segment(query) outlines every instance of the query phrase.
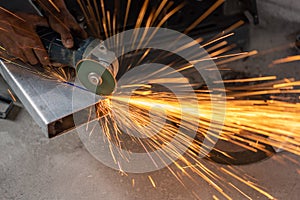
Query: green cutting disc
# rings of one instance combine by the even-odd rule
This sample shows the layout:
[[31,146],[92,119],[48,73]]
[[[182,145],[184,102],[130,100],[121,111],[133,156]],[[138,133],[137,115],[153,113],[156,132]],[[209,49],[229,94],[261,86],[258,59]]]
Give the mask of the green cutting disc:
[[106,96],[112,94],[114,91],[116,86],[116,82],[115,78],[110,71],[110,70],[100,63],[96,61],[87,59],[86,59],[79,61],[77,64],[76,70],[77,72],[77,76],[85,88],[92,92],[93,92],[98,95],[104,95]]

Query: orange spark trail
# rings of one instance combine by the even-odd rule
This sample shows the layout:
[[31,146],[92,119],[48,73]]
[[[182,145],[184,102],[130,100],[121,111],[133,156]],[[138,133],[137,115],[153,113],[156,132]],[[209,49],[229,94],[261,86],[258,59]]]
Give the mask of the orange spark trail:
[[15,17],[24,22],[26,22],[26,20],[22,18],[10,11],[0,6],[0,9],[9,14]]
[[9,94],[15,103],[17,101],[15,97],[11,91],[12,90],[8,89],[7,90]]
[[280,59],[273,61],[273,64],[277,65],[278,64],[288,63],[291,62],[300,61],[300,55],[295,55],[297,56],[290,56],[286,58]]
[[187,34],[188,33],[198,25],[205,19],[214,11],[220,6],[224,3],[225,0],[218,0],[215,4],[210,7],[206,12],[193,23],[185,30],[184,34]]
[[156,185],[152,177],[150,176],[148,176],[149,179],[153,187],[156,188]]

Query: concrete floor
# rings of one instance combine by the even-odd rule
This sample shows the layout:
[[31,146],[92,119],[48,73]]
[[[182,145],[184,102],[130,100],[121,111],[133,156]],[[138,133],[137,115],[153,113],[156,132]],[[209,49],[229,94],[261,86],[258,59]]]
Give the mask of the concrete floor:
[[[64,200],[79,199],[124,200],[159,199],[185,200],[194,198],[192,191],[196,193],[203,199],[212,199],[213,194],[222,199],[222,197],[205,182],[200,179],[193,183],[187,180],[185,188],[165,169],[147,174],[133,174],[123,175],[107,167],[96,160],[85,150],[75,131],[51,140],[46,139],[41,131],[25,109],[21,109],[16,118],[8,120],[0,120],[0,199],[60,199]],[[253,178],[271,194],[278,199],[299,199],[300,191],[300,157],[284,152],[276,155],[270,159],[257,163],[236,168]],[[296,33],[300,33],[300,23],[286,21],[261,12],[261,25],[252,28],[251,49],[265,50],[293,43]],[[235,70],[245,71],[255,74],[275,74],[281,77],[295,77],[300,80],[300,72],[299,63],[286,64],[272,68],[268,67],[272,60],[297,53],[294,49],[288,48],[280,51],[255,57],[244,62],[234,63]],[[263,196],[249,188],[236,183],[246,193],[254,199],[265,199]],[[235,199],[244,199],[237,191],[229,191]],[[153,188],[147,176],[152,176],[158,187]],[[7,87],[0,81],[2,92]],[[132,186],[132,179],[135,179],[135,187]],[[231,178],[225,181],[235,183]],[[202,161],[208,164],[212,164],[206,161]]]

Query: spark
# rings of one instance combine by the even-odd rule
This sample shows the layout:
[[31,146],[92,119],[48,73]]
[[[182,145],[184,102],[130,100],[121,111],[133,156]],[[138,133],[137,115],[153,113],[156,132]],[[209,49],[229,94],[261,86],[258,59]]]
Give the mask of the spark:
[[218,200],[220,199],[216,196],[214,195],[212,196],[214,200]]
[[135,187],[135,179],[132,179],[132,187]]
[[24,22],[26,22],[26,20],[25,20],[19,16],[10,11],[6,9],[1,6],[0,5],[0,9],[9,14],[15,17]]
[[250,200],[252,200],[252,198],[250,197],[241,190],[236,186],[234,184],[230,183],[228,184],[233,187],[235,189],[245,197]]
[[138,87],[143,87],[150,88],[153,86],[146,84],[133,84],[129,85],[123,85],[119,87],[123,88],[127,88]]
[[[98,16],[98,12],[99,12],[96,6],[96,15],[95,13],[93,8],[95,8],[92,5],[90,0],[86,2],[88,2],[87,10],[88,8],[88,13],[90,13],[90,17],[92,20],[93,27],[97,30],[94,30],[95,33],[96,31],[96,36],[100,36],[100,28],[98,24],[98,22],[96,16],[97,14]],[[108,23],[110,24],[109,21]],[[100,19],[99,17],[98,19]]]
[[223,4],[225,0],[217,0],[215,4],[214,4],[202,15],[194,22],[183,32],[186,34],[192,30],[198,25],[205,19],[214,11]]
[[60,10],[57,6],[52,0],[48,0],[52,6],[56,9],[57,12],[60,12]]
[[254,50],[252,51],[247,54],[242,55],[227,59],[228,60],[221,61],[216,63],[218,66],[223,65],[227,63],[228,63],[238,60],[252,56],[257,55],[258,53],[258,51],[256,50]]
[[145,16],[146,12],[149,2],[149,0],[145,0],[140,12],[136,22],[135,28],[140,28],[143,20]]
[[214,46],[207,49],[205,50],[209,53],[215,51],[215,50],[227,45],[228,45],[228,42],[226,41],[222,41],[224,42],[221,42],[215,45]]
[[130,9],[131,1],[132,0],[128,0],[127,2],[126,11],[125,18],[124,22],[123,31],[125,31],[128,19]]
[[216,51],[213,53],[209,54],[209,56],[213,58],[224,53],[229,51],[235,48],[237,46],[234,44],[227,46],[221,49]]
[[151,84],[157,84],[172,83],[176,83],[189,84],[189,79],[187,78],[159,78],[161,79],[155,78],[157,79],[149,80],[148,83]]
[[154,14],[154,17],[153,18],[150,26],[153,26],[154,23],[160,14],[161,12],[165,7],[168,2],[168,0],[163,0],[159,6]]
[[99,1],[101,2],[102,19],[102,23],[104,31],[106,38],[107,38],[109,37],[108,32],[107,22],[106,15],[104,0]]
[[221,168],[221,170],[222,170],[229,175],[233,177],[243,183],[254,189],[259,192],[266,196],[267,198],[271,199],[275,199],[274,197],[264,191],[253,184],[254,183],[248,182],[246,181],[233,173],[228,170],[224,169],[226,168]]
[[15,97],[11,91],[12,90],[8,89],[7,90],[9,94],[15,103],[17,101]]
[[212,57],[213,60],[221,59],[226,58],[234,57],[243,55],[247,55],[250,53],[248,52],[243,52],[241,53],[237,53],[224,55],[220,56]]
[[[98,19],[94,21],[99,22],[101,21],[101,19],[100,14],[98,6],[94,6],[96,14],[97,18]],[[100,36],[100,29],[101,23],[97,23],[100,24],[96,26],[98,32],[97,32]],[[96,0],[93,0],[94,5],[98,5],[97,4]],[[94,17],[95,15],[95,14],[93,15]]]
[[230,37],[234,35],[234,33],[231,33],[224,36],[220,37],[218,37],[218,38],[206,43],[201,46],[204,48],[205,48],[205,47],[217,42],[226,38]]
[[150,176],[148,176],[149,179],[153,187],[156,188],[156,185],[152,177]]
[[[222,32],[222,35],[221,33],[220,36],[231,32],[241,26],[245,23],[243,20],[241,20],[232,25],[228,28]],[[217,36],[218,38],[219,36],[219,35]]]
[[292,82],[277,84],[272,87],[274,88],[282,88],[294,86],[300,86],[300,81],[294,81],[296,82]]
[[290,56],[286,58],[280,59],[273,61],[273,64],[277,65],[278,64],[288,63],[291,62],[300,61],[300,55],[295,55],[297,56]]
[[[92,25],[91,18],[89,14],[90,13],[90,9],[89,9],[85,6],[84,5],[83,1],[81,0],[77,0],[78,3],[80,7],[87,22],[88,27],[90,28],[93,34],[93,35],[97,35],[97,33],[96,33],[94,25]],[[105,23],[102,24],[105,25]],[[104,21],[104,18],[103,19]]]
[[162,26],[168,19],[176,13],[182,8],[184,7],[184,4],[183,3],[179,5],[175,8],[167,13],[159,23],[156,27],[158,28]]
[[[271,80],[275,80],[278,78],[275,76],[266,76],[268,77],[263,77],[249,78],[245,79],[247,78],[241,79],[227,80],[223,80],[222,83],[240,83],[251,82],[262,81]],[[215,83],[220,83],[220,81],[215,81]]]

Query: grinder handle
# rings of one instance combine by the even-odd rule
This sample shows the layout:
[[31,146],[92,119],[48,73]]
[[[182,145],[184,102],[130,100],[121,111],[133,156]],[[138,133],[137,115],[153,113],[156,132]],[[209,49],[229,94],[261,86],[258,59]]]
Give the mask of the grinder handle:
[[71,66],[75,68],[77,62],[81,60],[83,55],[86,48],[90,43],[93,39],[94,38],[89,38],[85,40],[82,40],[78,38],[74,37],[74,47],[71,49],[64,47],[60,38],[60,35],[51,29],[47,28],[41,28],[37,31],[45,48],[47,51],[49,56],[50,62],[55,63],[59,63],[64,65]]

